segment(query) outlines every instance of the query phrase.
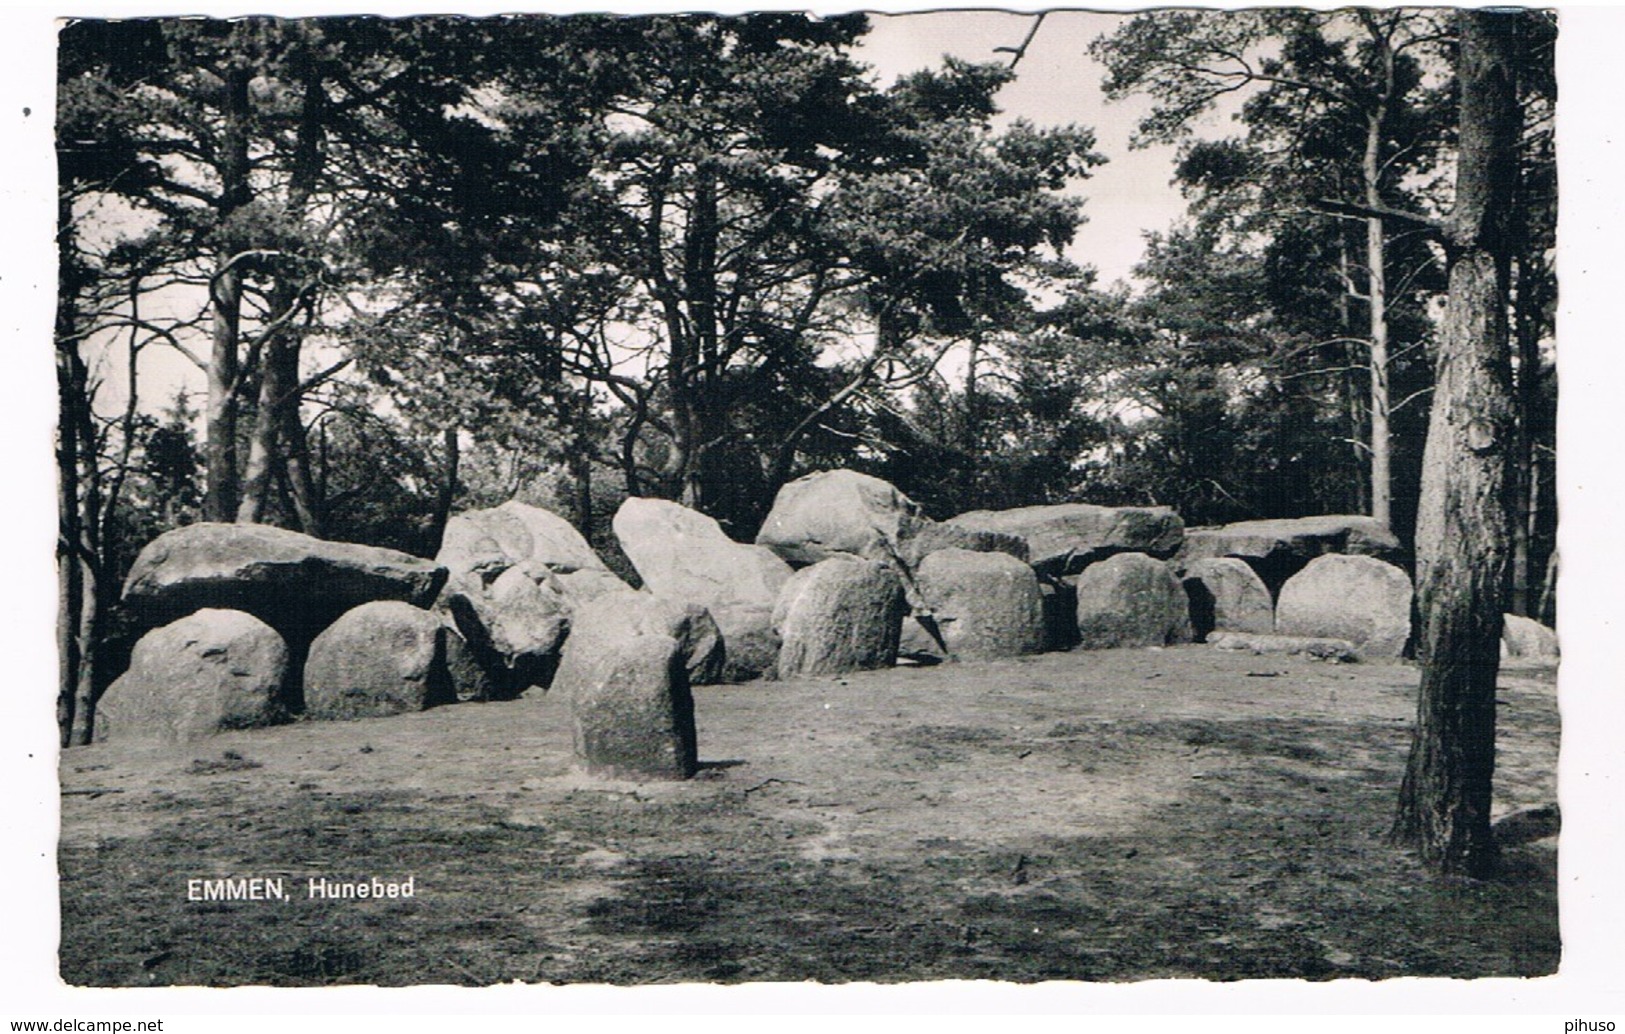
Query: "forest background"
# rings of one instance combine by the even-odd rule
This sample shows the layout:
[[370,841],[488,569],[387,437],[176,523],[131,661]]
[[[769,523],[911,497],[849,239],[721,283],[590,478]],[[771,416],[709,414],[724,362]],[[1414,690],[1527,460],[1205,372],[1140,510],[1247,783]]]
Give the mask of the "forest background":
[[[894,460],[889,463],[884,449],[877,449],[870,469],[889,477],[919,498],[940,515],[979,505],[1011,505],[1016,502],[1047,501],[1042,499],[1013,500],[999,495],[1010,484],[1043,485],[1058,497],[1077,493],[1078,483],[1067,483],[1064,478],[1076,472],[1055,467],[1052,462],[1063,452],[1072,455],[1079,454],[1078,439],[1065,437],[1069,434],[1093,433],[1099,436],[1091,441],[1091,447],[1098,447],[1104,439],[1108,448],[1095,454],[1111,459],[1113,446],[1118,448],[1116,464],[1104,463],[1103,468],[1089,471],[1094,480],[1085,483],[1090,490],[1084,495],[1092,501],[1109,502],[1129,502],[1152,501],[1135,495],[1146,491],[1146,486],[1162,479],[1154,501],[1171,503],[1183,512],[1190,523],[1215,520],[1235,519],[1262,514],[1265,509],[1290,516],[1290,511],[1307,512],[1324,512],[1332,510],[1355,511],[1369,507],[1369,498],[1337,498],[1338,486],[1360,484],[1359,475],[1349,477],[1349,471],[1359,471],[1362,467],[1359,449],[1350,442],[1344,442],[1342,456],[1328,456],[1305,463],[1299,484],[1288,488],[1297,495],[1291,497],[1294,501],[1284,506],[1280,495],[1272,496],[1262,504],[1257,500],[1238,500],[1234,491],[1215,492],[1191,474],[1216,469],[1211,456],[1193,456],[1187,466],[1176,462],[1171,473],[1162,459],[1169,456],[1178,459],[1177,450],[1169,451],[1168,441],[1181,440],[1193,448],[1203,448],[1216,444],[1211,433],[1212,425],[1189,425],[1191,417],[1214,417],[1227,426],[1242,431],[1239,451],[1241,464],[1233,469],[1238,474],[1237,482],[1245,481],[1249,475],[1258,483],[1269,486],[1268,491],[1279,493],[1283,482],[1281,478],[1261,476],[1256,470],[1249,470],[1246,464],[1258,458],[1282,454],[1277,441],[1268,438],[1272,430],[1277,434],[1291,433],[1295,428],[1261,426],[1244,411],[1233,413],[1193,413],[1188,410],[1172,413],[1145,406],[1141,401],[1142,412],[1136,414],[1135,427],[1117,426],[1102,430],[1101,425],[1111,423],[1093,414],[1084,428],[1064,427],[1053,431],[1053,437],[1031,434],[1029,429],[1000,427],[983,424],[979,426],[977,407],[974,397],[967,399],[962,381],[957,391],[952,383],[941,388],[935,398],[928,389],[910,403],[918,408],[906,414],[910,419],[899,419],[897,424],[888,426],[883,407],[865,413],[866,421],[840,426],[819,428],[832,434],[835,443],[824,445],[825,455],[840,453],[847,447],[839,443],[867,435],[873,436],[875,440],[889,442],[894,438],[913,433],[923,426],[937,433],[923,437],[927,440],[911,442],[917,449],[936,448],[930,462],[920,464],[913,469],[897,467]],[[1022,318],[1032,317],[1034,313],[1005,310],[994,311],[994,306],[1005,301],[996,290],[990,290],[975,299],[977,305],[965,306],[965,293],[961,291],[956,300],[959,304],[957,310],[952,305],[940,310],[931,310],[935,299],[925,293],[907,300],[915,309],[911,316],[923,325],[939,320],[945,326],[952,324],[945,332],[942,327],[928,326],[919,332],[922,337],[945,333],[958,339],[953,346],[964,352],[967,340],[978,333],[978,318],[984,319],[988,337],[978,344],[985,349],[982,360],[998,371],[998,376],[987,378],[992,384],[1005,386],[986,389],[991,393],[1002,390],[1021,391],[1021,355],[1011,356],[1015,340],[1002,338],[992,329],[996,323],[1003,330],[1017,314]],[[376,497],[357,507],[351,516],[341,518],[339,522],[328,529],[328,533],[337,537],[414,547],[414,536],[428,536],[433,530],[434,510],[424,513],[420,498],[403,507],[401,496],[414,494],[397,492],[391,498],[389,478],[373,477],[359,479],[369,482],[372,487],[384,490]],[[1148,341],[1144,338],[1133,338],[1134,332],[1144,333],[1146,323],[1135,323],[1132,303],[1111,293],[1108,285],[1090,285],[1091,291],[1082,302],[1073,301],[1074,309],[1066,311],[1066,318],[1073,321],[1062,327],[1063,332],[1074,330],[1082,319],[1090,329],[1098,331],[1103,323],[1107,329],[1100,339],[1117,342],[1130,341],[1137,350],[1129,362],[1113,357],[1123,365],[1109,373],[1119,377],[1151,369],[1161,376],[1169,367],[1164,361],[1147,364],[1144,349]],[[1189,262],[1193,252],[1187,250],[1178,255],[1179,263],[1177,271],[1181,277],[1187,277],[1191,268],[1199,268],[1212,275],[1218,282],[1210,285],[1212,289],[1208,298],[1198,298],[1189,306],[1189,291],[1168,292],[1162,303],[1166,305],[1178,304],[1173,310],[1182,318],[1191,320],[1186,326],[1193,329],[1181,340],[1170,342],[1163,340],[1154,343],[1173,349],[1171,353],[1154,353],[1159,360],[1172,355],[1178,361],[1182,350],[1191,351],[1193,341],[1199,343],[1203,352],[1210,356],[1209,347],[1216,345],[1211,335],[1203,336],[1215,321],[1213,310],[1202,312],[1202,305],[1214,305],[1237,296],[1238,292],[1228,290],[1238,282],[1234,279],[1223,281],[1221,277],[1246,277],[1245,261],[1215,268],[1210,260],[1206,265]],[[703,498],[705,477],[695,472],[697,468],[686,470],[679,464],[671,464],[668,457],[659,462],[647,464],[648,468],[640,474],[635,470],[629,471],[633,477],[646,476],[654,480],[665,478],[672,479],[662,487],[667,494],[680,495],[697,501]],[[1273,353],[1261,357],[1259,339],[1243,340],[1246,336],[1233,334],[1217,344],[1242,363],[1257,363],[1262,358],[1274,358]],[[435,482],[433,463],[436,445],[443,446],[446,440],[442,437],[437,443],[433,435],[419,435],[415,442],[423,469],[415,472],[420,484],[431,484]],[[1201,404],[1211,404],[1212,398],[1203,399],[1200,390],[1193,393],[1180,384],[1179,390],[1159,399],[1155,397],[1156,384],[1139,389],[1150,392],[1152,401],[1161,403],[1170,411],[1185,403],[1196,403],[1195,409],[1200,410]],[[1312,309],[1297,302],[1279,306],[1282,311],[1273,311],[1269,314],[1274,318],[1311,312],[1324,317],[1328,310],[1334,313],[1338,310],[1334,300],[1318,309]],[[606,481],[613,483],[616,473],[624,480],[629,472],[627,464],[618,468],[611,459],[592,472],[588,480],[596,485]],[[47,391],[50,380],[19,377],[13,387],[24,386],[24,394],[36,396],[32,409],[37,410]],[[1573,377],[1564,381],[1565,406],[1571,405],[1568,393],[1572,390],[1578,391],[1582,399],[1576,405],[1585,405],[1586,389],[1598,383],[1595,376],[1582,372],[1577,383]],[[1180,246],[1190,249],[1205,245],[1209,251],[1194,253],[1208,261],[1214,257],[1213,240],[1201,241],[1198,233],[1183,240],[1164,239],[1163,246],[1169,248]],[[1568,304],[1571,292],[1578,296],[1584,289],[1585,268],[1576,269],[1572,281],[1569,276],[1569,268],[1565,266],[1564,305]],[[811,443],[797,462],[795,472],[805,469],[816,469],[819,457],[817,443]],[[1214,152],[1205,156],[1210,160],[1205,167],[1209,185],[1215,182],[1211,177],[1223,172],[1223,153]],[[1000,446],[1015,442],[1030,444],[1050,445],[1055,451],[1045,455],[1043,449],[1025,449],[1012,454],[1007,450],[1001,453]],[[30,269],[31,279],[38,282],[40,272],[49,269],[54,263],[54,256],[38,256]],[[1126,440],[1112,441],[1113,433],[1129,433],[1129,438],[1156,435],[1172,435],[1172,438],[1148,439],[1153,445],[1142,441],[1135,449],[1135,443]],[[19,483],[48,486],[52,480],[49,472],[39,471],[35,475],[21,479]],[[1009,270],[998,268],[996,264],[982,271],[985,284],[992,285]],[[138,547],[145,532],[132,529],[119,532],[120,539]],[[996,421],[1001,413],[1010,412],[1009,407],[987,406],[980,415],[989,422]],[[1079,415],[1079,408],[1075,403],[1078,396],[1074,395],[1070,400],[1061,400],[1060,408],[1067,417]],[[1041,387],[1045,389],[1073,387],[1082,390],[1079,385],[1056,385],[1046,378],[1038,385],[1031,384],[1033,371],[1028,369],[1028,388]],[[26,126],[36,132],[44,122],[38,117],[50,109],[44,102],[33,107],[35,122]],[[289,496],[285,497],[289,512],[279,514],[277,518],[291,524],[294,507],[290,485]],[[150,445],[153,431],[162,430],[165,425],[162,419],[158,419],[143,429]],[[750,514],[735,515],[718,513],[738,525],[748,524]],[[1596,418],[1613,415],[1611,407],[1605,402],[1592,412]],[[1603,202],[1588,202],[1595,206],[1586,210],[1588,218],[1593,213],[1601,213],[1609,199],[1605,198]],[[757,441],[772,439],[770,428],[752,432]],[[1330,368],[1304,367],[1318,371],[1307,376],[1319,376],[1341,372]],[[1591,492],[1606,491],[1606,483],[1590,479]],[[1170,323],[1166,310],[1155,323],[1164,330]],[[1080,384],[1090,375],[1099,376],[1100,370],[1080,370]],[[1021,42],[1018,37],[1011,40],[989,40],[990,44],[1008,45]],[[1339,438],[1358,439],[1358,435],[1323,435],[1319,436],[1335,440]],[[170,501],[184,506],[186,501],[179,498],[185,492],[178,490]],[[1586,431],[1588,439],[1595,432],[1603,441],[1611,437],[1599,428],[1597,432]],[[1346,380],[1342,384],[1346,400],[1354,397]],[[21,414],[31,412],[30,407],[20,405],[10,411]],[[407,436],[386,439],[393,444],[413,440]],[[130,455],[139,456],[138,449],[145,449],[147,445],[132,445]],[[1316,416],[1308,415],[1308,425],[1298,425],[1299,430],[1312,426]],[[1350,428],[1364,427],[1368,435],[1369,428],[1351,419]],[[1087,148],[1079,147],[1074,154],[1081,160]],[[1575,204],[1588,204],[1584,194],[1579,194]],[[1571,493],[1581,490],[1579,481],[1572,481]],[[1328,300],[1333,299],[1341,292],[1334,290],[1324,295]],[[1565,511],[1565,535],[1569,521],[1574,514]],[[1565,206],[1569,203],[1571,195],[1565,182]],[[1565,339],[1570,341],[1569,324],[1564,322]],[[1567,654],[1566,664],[1574,663],[1575,659],[1572,651]],[[1576,357],[1582,364],[1594,357],[1582,356]],[[1149,279],[1153,288],[1146,294],[1154,294],[1155,280],[1154,276]],[[48,556],[49,548],[41,548],[40,557]],[[1567,473],[1559,470],[1559,477],[1568,482]],[[1582,495],[1580,520],[1584,520],[1584,504]],[[500,493],[507,485],[498,485],[492,490]],[[1238,450],[1232,448],[1231,461],[1236,460]],[[439,456],[442,468],[446,465],[444,453]],[[458,506],[473,504],[471,500],[458,502]],[[1053,368],[1053,363],[1045,362],[1041,368]],[[1011,476],[1010,470],[1020,470],[1024,473]],[[1030,343],[1031,337],[1019,342],[1022,346]],[[546,428],[550,434],[556,434],[558,428]],[[178,435],[183,430],[178,422],[175,426]],[[1607,556],[1606,549],[1592,555]],[[26,559],[33,561],[37,558],[29,552]],[[1084,181],[1083,192],[1087,194],[1089,185]],[[1200,378],[1206,374],[1198,370],[1194,375]],[[1569,356],[1563,355],[1562,362],[1569,363]],[[269,505],[274,509],[279,503],[273,500]],[[40,426],[48,426],[53,420],[48,419]],[[595,513],[603,503],[592,506]],[[1305,343],[1321,338],[1304,338]],[[149,472],[153,464],[144,461]],[[1565,451],[1569,450],[1570,443],[1565,440]],[[423,550],[422,544],[415,544],[419,552]],[[734,484],[733,479],[725,479],[725,483]],[[1220,258],[1237,258],[1223,255],[1221,250]],[[1172,260],[1164,269],[1172,269]],[[1046,462],[1052,463],[1048,468],[1041,465]],[[1333,385],[1327,391],[1334,391],[1338,388]],[[613,503],[609,503],[609,512],[613,511]],[[21,184],[22,180],[7,180]],[[522,433],[524,429],[516,429],[515,433]],[[1248,352],[1249,344],[1255,351]],[[1565,23],[1565,33],[1570,27]],[[1406,461],[1400,457],[1401,466]]]
[[[676,498],[751,540],[780,486],[808,471],[849,467],[886,477],[938,519],[973,510],[1070,501],[1171,506],[1192,526],[1255,518],[1366,512],[1411,541],[1444,293],[1444,256],[1426,228],[1453,204],[1456,19],[1444,9],[1280,10],[878,18],[767,13],[745,17],[73,22],[60,35],[58,392],[64,679],[59,700],[65,742],[87,740],[95,696],[122,669],[134,635],[117,595],[135,551],[162,531],[195,520],[265,522],[432,557],[450,513],[516,498],[562,512],[624,573],[607,520],[627,495]],[[1521,20],[1516,91],[1521,113],[1511,224],[1515,518],[1511,611],[1555,617],[1555,18],[1534,11]],[[1117,260],[1136,235],[1144,247],[1129,284],[1103,281],[1079,239],[1096,170],[1158,145],[1185,209],[1171,224],[1089,239]],[[908,32],[972,53],[915,68],[895,55]],[[1001,119],[1006,90],[1035,68],[1039,87]],[[1117,127],[1109,154],[1084,111]]]

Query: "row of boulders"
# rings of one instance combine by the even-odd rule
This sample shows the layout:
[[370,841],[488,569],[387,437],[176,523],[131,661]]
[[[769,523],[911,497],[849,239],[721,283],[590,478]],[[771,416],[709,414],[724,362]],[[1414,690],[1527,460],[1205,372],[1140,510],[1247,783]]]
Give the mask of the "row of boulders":
[[1180,565],[1196,638],[1211,641],[1215,635],[1228,635],[1229,646],[1242,641],[1237,636],[1278,635],[1284,637],[1334,640],[1346,645],[1342,652],[1372,658],[1402,657],[1411,635],[1412,586],[1408,575],[1400,568],[1370,556],[1326,554],[1316,558],[1284,582],[1274,603],[1261,576],[1248,563],[1233,557],[1205,558]]
[[[471,677],[461,656],[428,610],[447,579],[447,571],[435,563],[392,550],[323,540],[270,526],[200,523],[162,534],[140,552],[125,582],[123,599],[133,613],[154,627],[133,648],[129,668],[103,694],[96,711],[97,738],[183,740],[225,729],[272,724],[302,710],[315,714],[392,713],[437,702],[453,684],[452,671]],[[333,694],[302,694],[299,689],[311,680]],[[358,705],[362,698],[375,701],[370,713]]]
[[1312,518],[1190,530],[1168,508],[1064,505],[969,513],[938,523],[887,482],[850,471],[829,471],[786,484],[754,544],[734,542],[714,520],[668,501],[628,498],[612,521],[616,537],[644,584],[638,592],[616,576],[568,521],[517,501],[452,517],[435,561],[258,526],[199,524],[163,535],[142,552],[126,586],[126,602],[159,627],[138,644],[130,669],[103,698],[104,729],[140,729],[172,739],[294,715],[331,718],[400,713],[454,700],[501,698],[535,685],[566,689],[575,702],[577,745],[590,764],[635,771],[634,756],[667,775],[693,766],[691,685],[886,667],[902,655],[928,660],[1006,657],[1065,647],[1158,646],[1213,637],[1234,648],[1285,649],[1290,640],[1334,644],[1293,648],[1322,656],[1398,656],[1410,632],[1410,586],[1391,536],[1368,518]]
[[1152,647],[1207,640],[1217,634],[1335,639],[1348,644],[1345,652],[1375,658],[1395,658],[1402,655],[1410,637],[1412,589],[1404,570],[1371,557],[1330,554],[1316,558],[1285,582],[1275,602],[1258,572],[1242,560],[1230,557],[1161,561],[1141,553],[1121,553],[1086,567],[1070,586],[1076,602],[1078,645],[1091,649],[1119,647]]
[[1402,568],[1409,561],[1397,537],[1380,521],[1368,516],[1346,515],[1326,515],[1298,518],[1245,521],[1223,526],[1187,529],[1177,552],[1177,560],[1186,565],[1205,559],[1230,558],[1243,560],[1262,580],[1272,595],[1277,594],[1286,581],[1314,559],[1323,555],[1347,555],[1372,557]]
[[551,680],[573,607],[608,591],[633,591],[610,571],[567,522],[549,512],[516,502],[456,516],[448,524],[441,557],[432,562],[387,549],[327,541],[268,526],[201,523],[167,532],[142,549],[126,581],[123,599],[132,612],[156,627],[136,644],[129,669],[102,695],[96,723],[99,737],[183,739],[225,728],[271,723],[301,713],[310,718],[346,718],[395,714],[457,700],[499,698]]

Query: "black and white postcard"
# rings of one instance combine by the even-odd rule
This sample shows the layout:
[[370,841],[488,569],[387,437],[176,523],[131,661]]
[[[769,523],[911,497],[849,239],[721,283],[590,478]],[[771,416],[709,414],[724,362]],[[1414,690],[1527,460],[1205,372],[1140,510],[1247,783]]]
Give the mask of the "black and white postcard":
[[420,14],[56,12],[52,86],[39,76],[22,121],[54,177],[14,236],[55,347],[49,383],[38,324],[16,338],[37,419],[11,445],[27,457],[28,668],[11,691],[27,729],[26,793],[60,800],[26,891],[61,928],[49,970],[67,988],[505,987],[543,1009],[561,987],[734,989],[813,982],[815,1004],[854,984],[1008,997],[1071,1010],[1108,993],[1123,1011],[1158,1010],[1152,986],[1208,1009],[1229,982],[1260,1012],[1290,989],[1300,1011],[1354,1009],[1353,986],[1401,1011],[1475,1008],[1427,989],[1512,994],[1555,1016],[1608,957],[1618,809],[1596,797],[1618,760],[1617,687],[1600,661],[1614,600],[1589,597],[1619,557],[1590,527],[1613,486],[1589,478],[1609,438],[1611,337],[1565,307],[1610,275],[1575,248],[1603,222],[1570,107],[1612,72],[1570,63],[1608,19],[1562,9],[1282,8]]

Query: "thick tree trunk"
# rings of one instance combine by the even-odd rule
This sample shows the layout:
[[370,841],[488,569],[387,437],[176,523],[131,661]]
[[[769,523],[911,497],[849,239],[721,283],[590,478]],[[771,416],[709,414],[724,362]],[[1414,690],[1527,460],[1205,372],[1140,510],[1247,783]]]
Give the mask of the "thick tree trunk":
[[[87,745],[92,738],[102,624],[104,595],[112,596],[117,590],[112,581],[106,542],[102,538],[104,509],[113,505],[110,495],[104,496],[98,431],[92,407],[88,375],[76,349],[72,356],[78,370],[75,376],[80,384],[73,431],[78,435],[79,487],[79,544],[75,561],[80,568],[79,612],[77,622],[77,665],[70,744]],[[133,379],[128,386],[133,400],[137,385]]]
[[[269,307],[273,329],[266,334],[262,345],[260,392],[237,518],[239,522],[256,523],[262,521],[271,484],[272,468],[280,459],[286,466],[299,529],[320,538],[322,531],[319,508],[308,462],[304,430],[300,415],[299,368],[303,329],[295,322],[295,311],[303,302],[301,287],[292,271],[282,270],[272,288]],[[322,168],[324,129],[327,99],[322,81],[308,54],[301,54],[303,91],[300,120],[293,156],[285,208],[290,222],[302,222]]]
[[243,491],[236,518],[239,523],[261,523],[278,461],[286,468],[294,511],[292,515],[300,531],[320,538],[323,534],[318,495],[310,469],[304,426],[300,418],[298,368],[301,344],[296,332],[285,327],[272,334],[264,344],[260,390],[243,482]]
[[1515,505],[1508,467],[1514,445],[1514,412],[1507,330],[1507,217],[1515,178],[1515,146],[1519,125],[1514,91],[1512,45],[1519,15],[1463,11],[1458,73],[1462,91],[1456,204],[1451,216],[1449,292],[1426,449],[1416,543],[1421,683],[1416,727],[1393,832],[1397,841],[1415,847],[1426,864],[1450,872],[1478,876],[1489,872],[1496,858],[1490,816],[1495,744],[1495,690]]
[[233,519],[239,492],[236,456],[238,364],[238,334],[242,289],[240,272],[232,269],[221,272],[212,287],[212,345],[207,377],[207,399],[205,407],[205,493],[203,515],[205,520],[223,522]]
[[575,494],[574,514],[576,518],[577,530],[590,541],[593,529],[592,463],[590,453],[579,447],[571,462]]
[[1525,252],[1518,256],[1515,263],[1517,295],[1514,311],[1514,336],[1517,343],[1517,434],[1514,470],[1521,509],[1520,518],[1515,524],[1510,613],[1529,616],[1532,603],[1532,568],[1531,541],[1536,531],[1539,507],[1539,475],[1534,424],[1540,405],[1540,312],[1544,302],[1536,283],[1541,277],[1540,263]]
[[1367,259],[1371,269],[1369,281],[1370,313],[1370,443],[1371,515],[1385,525],[1391,525],[1391,440],[1389,422],[1390,409],[1388,367],[1389,354],[1386,307],[1386,286],[1383,272],[1384,254],[1384,220],[1375,218],[1368,220]]
[[643,495],[643,481],[639,471],[637,447],[641,430],[645,422],[645,418],[641,408],[632,416],[621,436],[618,458],[626,494],[631,497],[639,497]]
[[[55,327],[57,337],[56,358],[60,408],[57,441],[59,532],[57,551],[59,602],[56,636],[60,662],[57,707],[60,745],[66,746],[90,743],[95,699],[97,651],[102,615],[100,593],[108,590],[100,576],[101,491],[97,431],[92,411],[90,375],[81,355],[75,329],[79,319],[75,300],[79,286],[65,262],[61,273],[61,295]],[[65,231],[61,247],[73,247]]]
[[593,523],[592,465],[595,453],[591,423],[592,399],[590,389],[583,389],[573,400],[574,441],[567,464],[573,479],[574,504],[572,508],[577,529],[589,543],[592,539]]
[[696,171],[693,204],[684,245],[684,290],[691,332],[694,370],[682,382],[683,395],[678,404],[688,413],[683,425],[689,438],[679,444],[681,488],[681,500],[686,506],[714,516],[717,508],[716,447],[726,430],[725,404],[718,394],[721,383],[716,268],[719,227],[716,171],[703,162]]
[[[1369,355],[1353,338],[1355,333],[1349,292],[1345,291],[1338,296],[1339,323],[1342,334],[1349,340],[1344,346],[1344,371],[1342,375],[1349,443],[1353,452],[1353,466],[1356,471],[1367,464],[1369,438],[1364,417],[1365,407],[1362,403],[1362,396],[1369,398],[1369,389],[1360,383],[1359,367],[1369,362]],[[1352,513],[1369,513],[1371,504],[1370,482],[1357,476],[1352,479],[1355,493]],[[1348,238],[1339,230],[1339,268],[1343,283],[1351,283]],[[1339,508],[1348,505],[1346,501],[1338,501]]]
[[1392,490],[1389,367],[1388,302],[1386,275],[1386,227],[1384,218],[1377,214],[1384,206],[1382,186],[1386,167],[1384,153],[1390,112],[1397,94],[1397,55],[1393,45],[1393,26],[1369,10],[1358,12],[1378,61],[1380,78],[1373,105],[1366,115],[1362,168],[1364,200],[1370,214],[1366,220],[1367,299],[1369,316],[1370,428],[1370,515],[1390,527]]
[[1536,616],[1539,621],[1550,626],[1555,626],[1556,621],[1555,604],[1555,592],[1559,575],[1559,552],[1554,549],[1548,557],[1543,580],[1543,587]]
[[979,459],[981,442],[981,410],[979,392],[980,365],[983,339],[981,331],[979,327],[969,334],[965,379],[965,423],[961,445],[973,463]]
[[[281,407],[282,426],[279,432],[286,455],[286,468],[292,491],[295,514],[300,526],[306,533],[319,538],[325,537],[324,501],[317,491],[310,463],[308,442],[300,413],[299,398],[296,387],[294,396]],[[297,349],[290,358],[297,378]]]
[[[1389,376],[1389,351],[1387,317],[1387,289],[1385,271],[1385,220],[1378,215],[1367,218],[1366,262],[1368,273],[1370,404],[1370,444],[1371,515],[1385,525],[1391,525],[1391,462]],[[1369,119],[1366,144],[1362,165],[1366,204],[1373,209],[1382,208],[1381,181],[1381,150],[1386,105],[1382,103]]]
[[56,322],[57,343],[56,364],[59,395],[59,417],[56,448],[58,485],[57,492],[59,529],[56,555],[58,571],[59,604],[57,628],[57,644],[59,659],[59,681],[57,713],[61,746],[70,745],[78,679],[81,666],[79,624],[84,586],[78,550],[81,540],[79,439],[80,407],[86,403],[85,369],[72,336],[77,322],[72,286],[64,282]]
[[[228,254],[211,284],[211,351],[207,380],[204,520],[226,522],[235,519],[238,501],[237,429],[239,362],[239,336],[242,301],[242,273]],[[217,207],[218,219],[223,222],[251,198],[248,177],[248,134],[250,69],[240,60],[226,69],[219,167],[223,188]]]
[[[247,459],[242,472],[242,492],[235,519],[240,523],[259,523],[263,521],[272,481],[272,466],[278,455],[278,430],[282,424],[281,408],[294,387],[287,379],[287,343],[280,331],[272,333],[262,346],[262,361],[259,391]],[[272,312],[285,312],[287,299],[281,296],[285,293],[280,285],[272,293]]]
[[65,507],[59,494],[59,535],[57,555],[59,601],[56,638],[59,660],[59,683],[57,704],[60,746],[70,746],[80,659],[78,649],[78,622],[80,610],[80,595],[83,590],[81,570],[73,551],[77,533],[76,502],[73,498],[75,481],[73,477],[63,478],[60,466],[59,477],[68,499]]
[[[697,421],[695,380],[698,375],[698,358],[682,304],[682,291],[667,269],[664,232],[667,208],[666,190],[673,174],[670,160],[666,161],[650,187],[649,212],[645,222],[645,257],[651,288],[660,305],[661,316],[668,339],[668,362],[664,377],[672,411],[671,451],[661,470],[664,491],[680,497],[688,492],[688,472],[693,464]],[[644,414],[638,412],[623,442],[623,467],[627,475],[629,493],[637,494],[632,485],[639,482],[635,459],[636,429],[642,426]]]
[[92,742],[94,727],[94,710],[96,699],[96,674],[102,614],[100,596],[105,589],[99,581],[89,558],[82,558],[77,562],[81,568],[81,587],[77,625],[77,670],[75,674],[73,713],[68,741],[70,745],[85,745]]
[[456,495],[460,456],[460,445],[457,426],[449,426],[443,432],[443,443],[445,474],[437,499],[429,536],[429,544],[437,555],[440,548]]

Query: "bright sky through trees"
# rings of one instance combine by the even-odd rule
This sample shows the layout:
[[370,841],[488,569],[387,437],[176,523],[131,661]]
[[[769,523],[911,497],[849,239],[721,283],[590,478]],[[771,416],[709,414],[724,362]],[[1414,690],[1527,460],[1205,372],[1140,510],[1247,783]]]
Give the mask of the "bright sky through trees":
[[[1182,212],[1183,203],[1171,180],[1174,147],[1158,146],[1131,152],[1128,141],[1134,124],[1149,105],[1141,98],[1108,104],[1100,87],[1106,70],[1086,53],[1090,41],[1116,28],[1128,14],[1056,10],[1048,14],[1017,66],[1018,78],[999,93],[1003,122],[1021,116],[1041,126],[1073,122],[1095,129],[1098,150],[1110,159],[1074,188],[1088,199],[1084,210],[1088,218],[1067,254],[1072,260],[1097,267],[1102,285],[1128,278],[1143,249],[1143,232],[1164,229]],[[873,67],[883,84],[906,72],[939,64],[944,53],[970,61],[1009,60],[1011,55],[994,51],[996,47],[1018,47],[1032,26],[1035,15],[995,11],[952,10],[900,15],[872,15],[872,28],[858,55]],[[1229,108],[1207,117],[1202,135],[1229,132]]]
[[[1144,232],[1164,229],[1181,214],[1183,204],[1172,183],[1173,147],[1160,146],[1130,151],[1129,136],[1146,103],[1140,99],[1108,104],[1100,89],[1105,70],[1086,53],[1091,40],[1114,29],[1128,15],[1096,12],[1049,12],[1018,64],[1018,78],[999,92],[1000,125],[1019,117],[1043,126],[1075,123],[1096,130],[1099,151],[1110,159],[1072,189],[1086,198],[1086,220],[1066,254],[1076,262],[1097,268],[1101,285],[1128,278],[1141,257]],[[879,86],[887,86],[902,74],[941,66],[945,54],[973,62],[1008,61],[1012,55],[994,49],[1019,45],[1032,28],[1035,15],[997,11],[942,10],[922,13],[871,15],[871,30],[856,52],[860,60],[872,66]],[[157,407],[169,404],[178,385],[192,392],[202,391],[203,373],[173,349],[153,349],[142,359],[143,393]],[[96,371],[106,379],[104,404],[122,404],[122,370],[104,367]],[[1208,116],[1208,132],[1223,132],[1229,116]]]

